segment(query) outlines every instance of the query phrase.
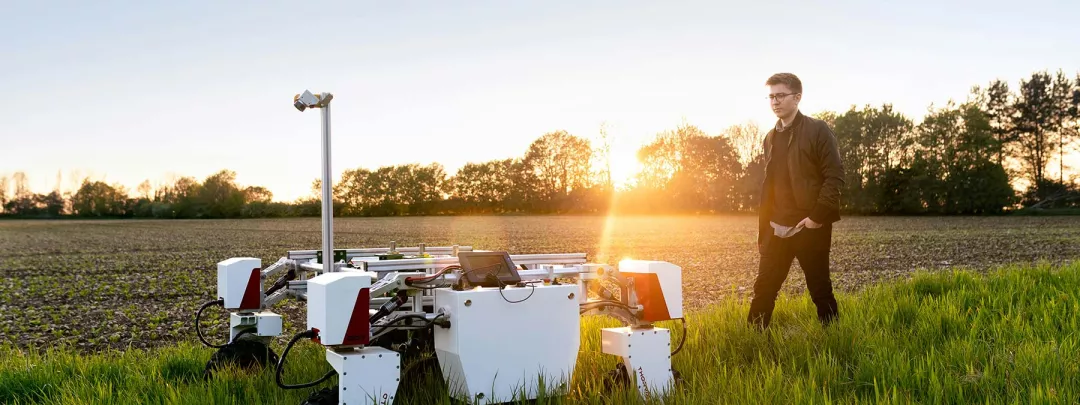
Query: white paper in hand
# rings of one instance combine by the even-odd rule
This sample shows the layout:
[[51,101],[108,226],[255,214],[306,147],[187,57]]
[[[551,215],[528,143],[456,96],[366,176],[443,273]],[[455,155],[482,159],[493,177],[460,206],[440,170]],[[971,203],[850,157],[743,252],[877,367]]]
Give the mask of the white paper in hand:
[[787,238],[793,236],[803,229],[804,227],[803,223],[801,222],[797,225],[793,227],[781,225],[774,222],[770,222],[770,223],[774,230],[774,235],[781,238]]

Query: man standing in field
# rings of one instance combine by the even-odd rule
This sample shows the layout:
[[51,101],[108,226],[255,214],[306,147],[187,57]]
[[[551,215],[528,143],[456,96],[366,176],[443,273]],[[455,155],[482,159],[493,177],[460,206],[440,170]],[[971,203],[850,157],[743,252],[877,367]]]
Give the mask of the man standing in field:
[[763,142],[766,172],[761,191],[758,246],[761,259],[748,318],[749,322],[764,329],[768,327],[778,292],[786,279],[793,260],[797,258],[804,273],[809,292],[816,307],[819,320],[826,326],[839,314],[831,283],[829,254],[831,249],[832,223],[839,220],[839,197],[844,184],[843,168],[835,136],[825,122],[802,114],[798,107],[802,94],[802,84],[799,78],[789,73],[778,73],[768,79],[770,105],[778,120],[774,129],[770,130]]

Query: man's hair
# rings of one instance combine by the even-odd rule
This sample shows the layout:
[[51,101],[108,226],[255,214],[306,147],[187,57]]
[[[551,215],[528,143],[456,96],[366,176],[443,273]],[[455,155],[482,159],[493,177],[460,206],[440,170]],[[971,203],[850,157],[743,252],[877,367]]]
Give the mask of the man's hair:
[[802,93],[802,84],[800,79],[795,75],[791,73],[777,73],[768,78],[766,85],[784,84],[795,93]]

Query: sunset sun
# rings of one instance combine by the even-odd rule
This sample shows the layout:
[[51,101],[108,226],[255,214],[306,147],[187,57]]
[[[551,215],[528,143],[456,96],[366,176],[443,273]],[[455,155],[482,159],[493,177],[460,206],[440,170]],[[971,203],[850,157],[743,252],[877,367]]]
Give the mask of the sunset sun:
[[634,178],[641,169],[641,165],[634,152],[615,154],[611,157],[611,171],[612,181],[617,188],[628,187],[634,185]]

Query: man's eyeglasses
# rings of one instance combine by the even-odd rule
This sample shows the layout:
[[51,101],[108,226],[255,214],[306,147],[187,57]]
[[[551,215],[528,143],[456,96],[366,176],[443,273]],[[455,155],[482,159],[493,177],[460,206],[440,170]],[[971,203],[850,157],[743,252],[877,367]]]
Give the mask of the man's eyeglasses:
[[788,96],[796,94],[800,94],[798,93],[778,93],[776,94],[772,94],[768,95],[769,102],[770,101],[775,101],[779,100],[781,101],[787,97]]

